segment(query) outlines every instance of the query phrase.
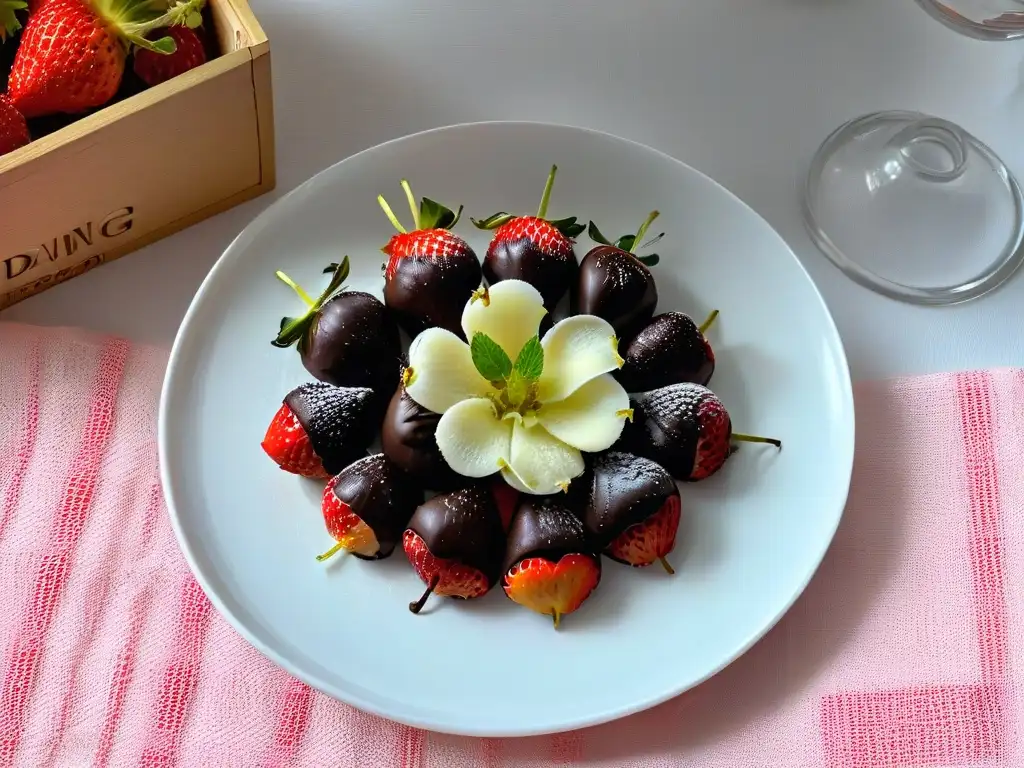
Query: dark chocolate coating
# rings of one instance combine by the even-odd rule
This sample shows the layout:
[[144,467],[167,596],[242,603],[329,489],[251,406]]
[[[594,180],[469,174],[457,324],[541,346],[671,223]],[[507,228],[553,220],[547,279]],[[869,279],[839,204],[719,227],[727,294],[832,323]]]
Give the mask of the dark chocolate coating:
[[679,312],[669,312],[657,316],[629,343],[622,355],[625,363],[616,376],[627,392],[644,392],[677,383],[690,382],[706,385],[713,375],[715,364],[713,351],[696,324],[689,316]]
[[697,384],[681,383],[660,388],[634,396],[631,401],[634,412],[634,420],[624,431],[620,443],[624,448],[659,463],[674,477],[684,480],[689,480],[694,469],[700,432],[699,411],[707,389]]
[[412,256],[398,260],[393,277],[385,280],[384,297],[386,305],[391,309],[402,328],[413,338],[427,328],[440,326],[464,339],[461,323],[462,314],[466,304],[482,282],[482,270],[476,255],[471,251],[467,254],[427,258]]
[[384,403],[392,395],[399,381],[401,348],[397,324],[386,307],[378,299],[367,293],[346,291],[339,294],[324,305],[305,336],[299,342],[299,350],[304,366],[317,379],[339,386],[372,388]]
[[616,247],[602,245],[591,250],[584,258],[580,265],[576,301],[576,313],[596,315],[608,321],[615,329],[621,343],[628,343],[651,319],[657,306],[658,294],[654,279],[649,269],[634,256]]
[[388,557],[400,541],[407,524],[417,507],[423,500],[423,494],[418,485],[382,454],[374,454],[349,465],[330,481],[326,490],[333,493],[342,501],[374,532],[380,548],[376,557],[367,557],[352,553],[363,559],[380,559]]
[[469,480],[455,473],[444,459],[436,442],[435,435],[440,415],[426,409],[414,401],[401,385],[393,395],[384,418],[381,435],[383,453],[394,463],[412,476],[425,487],[439,491],[451,490],[469,484]]
[[543,557],[555,563],[567,554],[584,554],[594,557],[595,553],[586,540],[583,524],[578,512],[570,508],[562,496],[537,497],[526,495],[514,515],[509,531],[503,569],[503,573],[522,560],[531,557]]
[[589,473],[589,495],[583,516],[584,528],[590,545],[597,551],[603,551],[624,531],[631,526],[642,522],[660,510],[668,499],[679,494],[678,488],[669,473],[657,463],[630,453],[611,451],[597,456]]
[[506,540],[496,502],[488,485],[482,483],[456,491],[436,496],[419,506],[408,523],[408,528],[421,537],[432,555],[439,558],[454,560],[479,570],[492,585],[498,578],[504,557]]
[[353,462],[365,455],[376,434],[378,423],[377,397],[372,389],[339,387],[323,382],[310,382],[293,389],[284,399],[305,430],[315,451],[327,472],[333,476]]
[[527,282],[540,292],[549,315],[571,287],[579,267],[574,254],[569,258],[543,252],[531,239],[523,238],[515,241],[492,242],[483,264],[483,274],[489,286],[509,278]]

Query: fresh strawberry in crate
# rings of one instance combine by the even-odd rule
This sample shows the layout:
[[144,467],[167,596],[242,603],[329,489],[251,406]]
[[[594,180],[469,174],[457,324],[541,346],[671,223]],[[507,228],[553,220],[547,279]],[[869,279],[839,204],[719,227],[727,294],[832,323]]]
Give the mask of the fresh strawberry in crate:
[[28,118],[60,113],[77,114],[106,104],[115,96],[122,81],[128,52],[133,47],[163,54],[173,54],[178,49],[174,38],[167,36],[149,41],[146,35],[168,26],[198,27],[202,21],[201,11],[205,0],[178,0],[162,14],[153,0],[46,0],[29,16],[9,79],[8,94],[15,107]]
[[13,151],[29,143],[30,139],[29,132],[25,118],[17,111],[5,95],[0,94],[0,156]]
[[143,49],[137,50],[134,55],[133,71],[148,86],[153,87],[201,65],[207,60],[203,41],[197,31],[185,26],[173,26],[156,30],[151,36],[157,38],[167,35],[176,42],[176,49],[174,53],[166,55]]

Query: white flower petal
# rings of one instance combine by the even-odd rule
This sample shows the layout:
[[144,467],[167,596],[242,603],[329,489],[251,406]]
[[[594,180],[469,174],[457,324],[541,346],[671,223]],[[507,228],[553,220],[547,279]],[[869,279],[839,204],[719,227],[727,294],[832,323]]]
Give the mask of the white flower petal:
[[517,421],[512,432],[510,466],[503,468],[502,475],[508,483],[522,492],[538,495],[554,494],[565,491],[572,480],[584,472],[584,462],[580,451],[559,440],[539,425],[530,428]]
[[606,450],[618,440],[626,419],[630,414],[629,396],[621,385],[609,374],[603,374],[585,384],[564,400],[544,405],[537,413],[538,423],[554,436],[569,445],[586,452],[596,452]]
[[429,411],[442,414],[458,402],[469,398],[482,397],[489,391],[490,384],[480,376],[473,364],[469,346],[450,331],[438,328],[430,328],[419,334],[412,342],[409,352],[409,365],[406,371],[405,389],[411,398]]
[[623,361],[617,350],[618,341],[613,327],[604,319],[591,315],[576,315],[564,319],[556,324],[541,340],[544,351],[544,367],[539,382],[539,400],[546,405],[566,398],[589,381],[601,375],[621,368]]
[[493,404],[487,398],[474,398],[460,402],[450,408],[441,416],[436,431],[436,440],[442,456],[455,472],[467,477],[485,477],[495,473],[510,460],[513,420],[498,420]]
[[462,316],[462,326],[468,340],[472,340],[474,334],[478,332],[486,334],[502,348],[513,362],[527,341],[538,333],[541,320],[546,313],[541,294],[529,283],[515,279],[502,281],[488,288],[482,295],[477,294],[467,303]]

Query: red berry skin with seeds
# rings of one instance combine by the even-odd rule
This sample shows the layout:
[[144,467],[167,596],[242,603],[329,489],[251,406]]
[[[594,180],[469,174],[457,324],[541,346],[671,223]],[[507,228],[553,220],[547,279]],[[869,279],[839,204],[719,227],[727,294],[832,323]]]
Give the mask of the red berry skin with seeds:
[[384,301],[401,327],[413,338],[427,328],[440,327],[464,338],[461,320],[464,306],[482,283],[482,273],[478,257],[465,240],[447,229],[435,228],[394,235],[382,251],[389,257],[385,269]]
[[134,53],[133,71],[147,85],[151,87],[158,85],[206,63],[206,54],[203,42],[197,31],[181,25],[154,30],[147,38],[153,40],[168,36],[174,39],[176,46],[175,52],[171,54],[162,54],[143,49],[137,49]]
[[730,416],[719,398],[704,386],[693,383],[682,383],[663,387],[636,395],[632,401],[635,420],[625,428],[620,441],[623,447],[660,464],[678,480],[693,482],[706,479],[720,470],[731,453],[732,426]]
[[94,12],[85,0],[47,0],[29,16],[9,78],[8,95],[17,110],[29,119],[58,113],[77,114],[106,104],[116,95],[124,74],[126,53],[116,32]]
[[529,283],[541,293],[546,308],[550,314],[575,281],[578,265],[573,241],[546,220],[533,216],[522,216],[511,220],[497,228],[488,249],[483,266],[483,277],[492,285],[503,280],[518,279]]
[[490,589],[499,578],[505,549],[506,539],[497,502],[489,483],[479,482],[469,487],[434,497],[418,507],[410,520],[403,538],[406,554],[424,583],[430,585],[436,577],[438,581],[433,590],[435,594],[464,598],[478,597]]
[[502,587],[509,599],[540,614],[552,616],[557,627],[562,616],[575,612],[598,586],[601,575],[601,562],[596,552],[589,546],[578,510],[572,508],[577,498],[569,496],[537,497],[524,496],[515,513],[509,530],[503,573]]
[[605,550],[605,554],[613,560],[636,567],[646,567],[665,559],[674,550],[681,517],[681,501],[679,496],[675,495],[666,500],[661,509],[642,522],[629,527],[618,536]]
[[0,157],[30,143],[30,135],[25,117],[15,108],[6,95],[0,94]]
[[271,423],[263,440],[261,446],[271,459],[275,461],[282,470],[312,479],[326,479],[330,476],[324,468],[321,460],[315,451],[309,436],[292,409],[286,404],[282,404]]
[[425,542],[414,531],[406,530],[403,535],[403,550],[417,574],[424,583],[429,584],[436,580],[432,594],[459,599],[474,599],[487,593],[491,587],[489,580],[480,570],[456,560],[436,557],[429,550]]

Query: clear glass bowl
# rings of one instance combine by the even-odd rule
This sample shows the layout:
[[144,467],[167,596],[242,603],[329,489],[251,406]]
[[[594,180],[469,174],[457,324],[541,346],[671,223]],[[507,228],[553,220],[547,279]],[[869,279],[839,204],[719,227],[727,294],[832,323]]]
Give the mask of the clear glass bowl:
[[[888,111],[861,116],[842,126],[826,139],[813,159],[805,185],[803,207],[805,225],[816,245],[840,270],[859,283],[889,297],[920,304],[953,304],[982,296],[1006,281],[1024,261],[1024,204],[1020,186],[1008,168],[988,146],[956,124],[916,112]],[[1024,0],[916,0],[931,16],[963,35],[983,40],[1002,41],[1024,38]]]

